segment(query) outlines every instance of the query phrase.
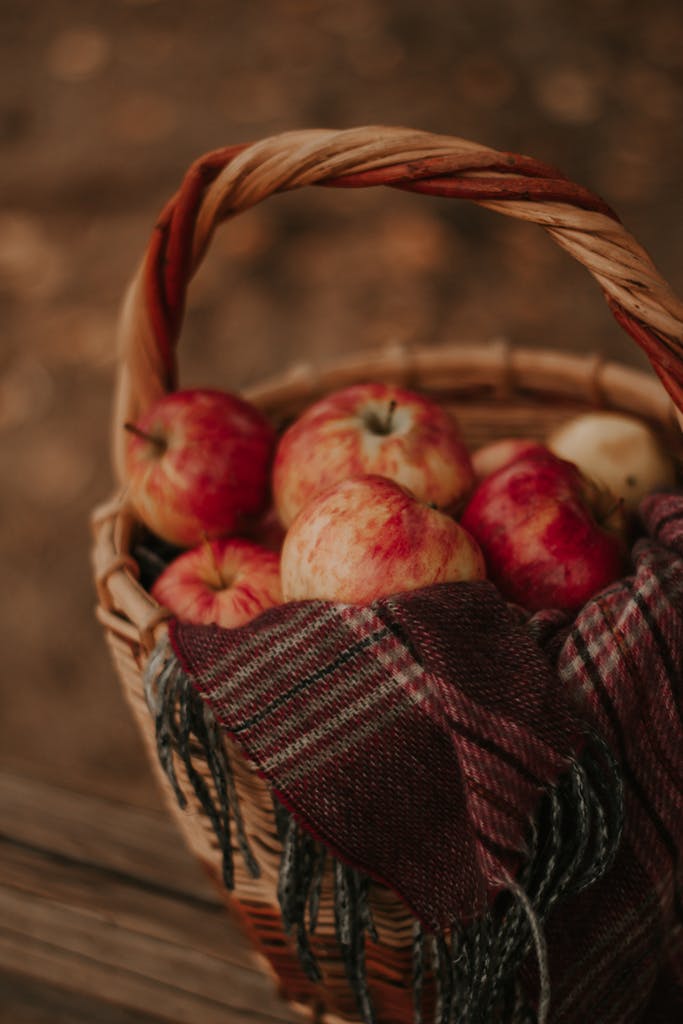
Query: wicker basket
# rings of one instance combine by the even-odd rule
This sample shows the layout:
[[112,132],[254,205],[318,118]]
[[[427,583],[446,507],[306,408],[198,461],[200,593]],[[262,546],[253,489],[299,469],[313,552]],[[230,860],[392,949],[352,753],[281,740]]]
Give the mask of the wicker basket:
[[[467,141],[401,129],[361,128],[343,132],[315,131],[294,132],[208,154],[191,167],[182,186],[160,216],[141,267],[129,290],[120,323],[121,361],[113,427],[114,461],[122,489],[93,514],[93,563],[99,601],[97,612],[125,693],[181,832],[236,914],[264,968],[275,977],[283,996],[310,1018],[326,1022],[359,1020],[335,940],[330,878],[325,881],[313,947],[324,974],[323,984],[310,983],[300,968],[294,947],[282,929],[276,891],[280,852],[268,789],[235,750],[230,750],[248,835],[261,865],[261,878],[254,880],[236,855],[236,889],[228,896],[221,884],[221,855],[209,823],[197,807],[181,812],[157,762],[153,721],[145,703],[142,676],[148,656],[163,632],[167,615],[138,583],[138,568],[131,554],[138,526],[126,501],[122,425],[176,386],[174,350],[181,326],[186,288],[206,250],[216,225],[273,193],[312,184],[358,187],[383,184],[423,193],[469,199],[511,216],[539,223],[597,279],[617,320],[647,353],[660,379],[600,359],[545,351],[513,350],[504,345],[398,348],[342,359],[325,368],[297,367],[244,393],[278,425],[326,392],[357,381],[380,380],[416,388],[455,408],[467,441],[473,446],[510,434],[540,437],[576,410],[600,407],[634,412],[654,425],[680,457],[682,444],[674,406],[683,407],[683,309],[644,253],[601,200],[533,159],[494,151]],[[379,1022],[399,1024],[413,1020],[411,985],[412,917],[392,893],[376,885],[370,893],[379,939],[367,947],[369,985]]]

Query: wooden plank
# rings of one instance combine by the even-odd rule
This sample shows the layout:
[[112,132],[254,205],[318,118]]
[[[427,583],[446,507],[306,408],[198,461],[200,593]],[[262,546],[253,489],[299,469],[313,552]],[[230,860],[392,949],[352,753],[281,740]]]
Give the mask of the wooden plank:
[[[53,989],[60,991],[51,1020],[58,1021],[67,991],[86,1002],[131,1012],[131,1020],[169,1021],[177,1024],[289,1024],[300,1019],[275,994],[273,982],[255,964],[236,927],[182,845],[173,826],[159,815],[0,773],[0,969],[3,986],[10,989],[10,998],[0,1005],[11,1005],[13,976],[24,1019],[31,1020],[29,1003],[19,994],[28,992],[29,979],[41,986],[45,1000]],[[36,1020],[46,1019],[41,1006]],[[101,1021],[95,1012],[89,1019]]]
[[0,770],[0,834],[13,840],[79,861],[96,865],[170,889],[194,894],[203,899],[218,903],[216,893],[187,849],[179,831],[161,807],[158,813],[75,792]]
[[135,1012],[129,1008],[112,1005],[100,999],[73,992],[29,978],[0,971],[0,1024],[166,1024],[159,1016]]
[[14,971],[23,976],[36,977],[43,982],[140,1013],[151,1015],[170,1024],[287,1024],[295,1019],[285,1013],[268,1012],[267,998],[258,1001],[251,1007],[231,1006],[224,1001],[218,1003],[156,981],[135,970],[112,970],[94,958],[73,956],[59,947],[33,940],[29,936],[7,935],[0,928],[0,965],[4,971]]
[[104,921],[115,921],[121,929],[180,945],[191,945],[194,949],[220,958],[231,964],[254,971],[253,961],[236,926],[222,905],[201,900],[192,895],[174,894],[90,865],[83,865],[24,846],[0,840],[0,888],[55,902],[99,917]]

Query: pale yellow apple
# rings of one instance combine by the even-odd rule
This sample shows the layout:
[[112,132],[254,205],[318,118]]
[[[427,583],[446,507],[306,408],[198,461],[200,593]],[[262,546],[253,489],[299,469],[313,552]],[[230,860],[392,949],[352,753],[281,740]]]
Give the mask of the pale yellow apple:
[[616,412],[600,411],[580,415],[571,419],[552,432],[547,441],[548,447],[558,456],[574,463],[588,477],[611,492],[618,499],[622,499],[625,508],[632,512],[646,494],[659,488],[669,488],[675,485],[676,478],[675,465],[660,439],[651,427],[636,417]]

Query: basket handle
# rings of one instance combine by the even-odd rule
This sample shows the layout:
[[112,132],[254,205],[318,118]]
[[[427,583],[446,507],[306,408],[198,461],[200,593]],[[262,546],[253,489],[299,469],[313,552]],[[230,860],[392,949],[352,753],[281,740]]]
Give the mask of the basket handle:
[[133,419],[159,397],[177,387],[175,348],[182,324],[187,286],[202,260],[217,225],[277,192],[315,185],[352,188],[382,185],[430,195],[463,198],[513,217],[538,223],[595,277],[617,322],[642,347],[678,410],[683,410],[683,305],[663,279],[644,250],[622,226],[616,214],[596,195],[570,181],[556,169],[525,156],[502,152],[462,139],[401,128],[367,126],[343,131],[306,130],[283,133],[258,142],[219,149],[200,158],[190,167],[180,188],[161,213],[142,262],[127,292],[119,323],[120,363],[113,419],[113,455],[119,479],[125,479],[123,422]]

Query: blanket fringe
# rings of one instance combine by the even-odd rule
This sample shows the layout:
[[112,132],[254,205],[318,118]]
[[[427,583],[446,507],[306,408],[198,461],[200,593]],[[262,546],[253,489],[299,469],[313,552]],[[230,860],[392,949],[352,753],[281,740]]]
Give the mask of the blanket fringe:
[[[172,786],[179,806],[186,809],[187,799],[179,783],[175,767],[176,758],[183,764],[189,782],[200,805],[210,822],[222,853],[222,877],[227,890],[234,889],[234,875],[232,827],[234,821],[236,844],[252,877],[259,877],[260,869],[247,838],[230,763],[214,716],[194,690],[170,648],[164,644],[149,661],[144,679],[146,701],[154,718],[159,760]],[[213,793],[195,766],[196,747],[208,767],[213,785]]]
[[[426,933],[417,921],[414,926],[412,981],[415,1024],[424,1024],[427,978],[434,996],[431,1020],[436,1024],[545,1024],[551,995],[542,925],[558,901],[591,885],[609,869],[618,849],[623,823],[623,792],[620,771],[605,742],[591,733],[581,756],[542,798],[536,820],[530,823],[528,858],[518,878],[490,879],[503,890],[489,910],[464,928],[456,921],[446,936]],[[149,660],[145,676],[146,699],[155,720],[158,758],[182,808],[188,803],[177,776],[176,763],[180,761],[197,800],[210,821],[223,855],[223,880],[229,891],[234,888],[233,840],[253,878],[260,871],[248,841],[229,760],[215,717],[196,691],[165,640]],[[293,937],[303,970],[314,983],[323,980],[310,940],[317,927],[320,894],[328,854],[274,797],[274,815],[282,850],[277,893],[285,931]],[[335,859],[333,865],[335,931],[346,973],[365,1024],[377,1024],[366,973],[366,937],[378,941],[369,899],[369,881],[357,870]],[[529,998],[520,981],[520,968],[535,950],[540,990],[536,999]],[[207,784],[194,763],[202,759],[210,770],[211,786]]]

